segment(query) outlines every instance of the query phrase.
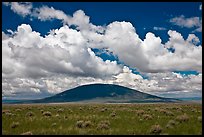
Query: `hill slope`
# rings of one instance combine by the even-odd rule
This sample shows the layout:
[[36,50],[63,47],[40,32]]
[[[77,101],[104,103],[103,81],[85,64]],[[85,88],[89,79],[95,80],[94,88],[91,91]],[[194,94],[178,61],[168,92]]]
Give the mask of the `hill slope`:
[[48,103],[67,102],[89,102],[118,103],[122,103],[151,102],[172,102],[179,101],[176,99],[164,98],[152,95],[135,90],[125,87],[117,85],[109,84],[92,84],[90,85],[85,85],[74,88],[55,95],[51,97],[49,97],[42,99],[29,101],[23,102],[26,103]]

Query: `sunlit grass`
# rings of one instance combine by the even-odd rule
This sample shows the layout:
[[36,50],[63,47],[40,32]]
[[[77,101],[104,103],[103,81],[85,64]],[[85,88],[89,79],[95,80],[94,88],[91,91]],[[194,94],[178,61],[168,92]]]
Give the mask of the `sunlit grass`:
[[113,135],[125,134],[129,135],[134,134],[136,135],[141,134],[166,134],[170,135],[183,134],[190,134],[194,135],[202,134],[202,104],[43,104],[23,105],[3,105],[2,112],[2,130],[3,134],[31,134],[35,135],[46,134],[67,134],[71,135],[82,134],[87,134],[91,135],[98,134],[115,134]]

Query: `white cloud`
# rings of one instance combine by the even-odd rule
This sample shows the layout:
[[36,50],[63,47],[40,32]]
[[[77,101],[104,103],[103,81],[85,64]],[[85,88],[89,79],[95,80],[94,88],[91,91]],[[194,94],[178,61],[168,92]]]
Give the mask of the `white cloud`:
[[30,15],[31,19],[34,17],[42,21],[57,19],[62,21],[64,25],[72,26],[72,25],[76,26],[76,29],[83,31],[91,31],[96,32],[103,33],[104,29],[104,27],[102,26],[98,26],[94,25],[91,23],[90,22],[89,16],[85,15],[84,11],[82,10],[77,10],[77,11],[73,13],[73,17],[64,13],[63,11],[52,8],[54,7],[43,6],[39,8],[33,8],[32,3],[28,2],[11,2],[9,3],[7,2],[2,3],[6,6],[10,6],[12,11],[24,17],[27,15]]
[[[41,37],[40,33],[33,31],[30,25],[23,24],[17,28],[17,31],[13,32],[13,35],[7,35],[2,32],[4,39],[2,39],[2,65],[3,91],[4,96],[14,95],[17,96],[23,92],[26,97],[30,95],[43,96],[61,92],[67,89],[83,84],[88,84],[97,82],[108,83],[112,83],[130,87],[138,90],[155,94],[161,94],[167,91],[172,93],[175,82],[170,86],[166,82],[166,85],[162,86],[160,79],[168,77],[164,75],[159,76],[160,72],[170,73],[167,71],[178,70],[195,70],[202,72],[202,46],[194,46],[200,41],[194,34],[190,34],[185,41],[181,34],[175,31],[169,30],[168,33],[170,37],[168,42],[164,44],[161,43],[161,39],[150,32],[146,34],[146,37],[143,42],[138,36],[134,28],[131,23],[123,22],[113,22],[107,26],[105,34],[89,33],[87,30],[86,33],[74,30],[65,25],[59,29],[54,30],[48,35]],[[119,60],[130,66],[138,69],[142,72],[154,72],[157,78],[152,78],[154,75],[150,73],[150,80],[145,80],[139,75],[135,75],[125,66],[122,71],[115,61],[104,61],[99,57],[90,49],[93,45],[97,48],[105,48],[114,54],[118,56]],[[20,87],[15,81],[16,78],[23,80],[34,81],[34,83],[44,83],[41,87],[32,86],[32,84],[24,84]],[[71,80],[70,83],[58,84],[61,78],[61,82],[66,78]],[[179,86],[175,90],[180,92],[188,89]],[[171,47],[175,49],[175,53],[170,53],[167,48]],[[199,91],[196,86],[192,86],[193,88],[188,87],[189,89]],[[89,37],[89,34],[96,34],[92,37]],[[186,80],[184,83],[193,83]],[[153,91],[162,91],[157,93]],[[30,92],[26,94],[29,90]],[[174,78],[178,79],[179,77]]]
[[202,18],[196,17],[187,18],[183,15],[180,15],[182,16],[172,18],[171,20],[170,18],[170,23],[171,23],[173,24],[181,27],[192,28],[196,27],[197,28],[193,31],[198,32],[202,32]]
[[202,10],[202,3],[199,7],[199,10]]
[[[104,78],[82,77],[76,77],[61,75],[57,75],[49,77],[36,79],[27,78],[23,78],[3,79],[2,83],[3,93],[3,97],[7,97],[28,98],[32,99],[35,98],[41,98],[46,96],[50,96],[57,93],[82,85],[89,84],[98,83],[115,84],[125,86],[137,90],[155,95],[170,97],[179,97],[202,96],[202,74],[196,75],[183,76],[177,73],[167,72],[169,73],[147,73],[149,79],[143,79],[139,74],[133,74],[131,70],[128,67],[124,66],[122,72],[117,75],[109,77]],[[185,92],[188,91],[188,93]]]
[[68,26],[61,27],[60,30],[56,29],[54,35],[50,34],[42,38],[38,32],[32,31],[32,28],[28,25],[23,24],[19,26],[14,36],[2,41],[3,49],[3,65],[2,76],[6,78],[19,77],[29,77],[36,78],[44,76],[49,76],[56,73],[62,74],[98,77],[110,75],[119,73],[120,68],[115,61],[108,61],[104,62],[101,58],[97,57],[86,45],[87,45],[86,41],[83,37],[80,32],[68,28]]
[[8,35],[3,32],[2,33],[2,40],[8,39],[10,37]]
[[70,17],[66,15],[63,11],[54,9],[53,7],[50,8],[46,6],[42,6],[44,7],[36,8],[35,7],[33,14],[32,12],[32,16],[37,17],[39,20],[44,21],[54,19],[58,19],[63,21],[64,22],[68,22],[68,21]]
[[[80,10],[74,12],[73,16],[69,16],[62,11],[44,6],[40,8],[33,9],[26,13],[18,13],[24,16],[29,14],[32,17],[36,17],[41,20],[46,20],[57,19],[62,20],[64,24],[61,28],[53,30],[47,35],[42,37],[39,32],[33,31],[30,25],[23,24],[17,27],[17,31],[10,31],[11,35],[2,32],[2,80],[3,96],[7,97],[11,96],[28,98],[30,96],[35,97],[42,97],[61,92],[68,89],[84,84],[99,83],[109,83],[122,85],[142,91],[159,95],[167,93],[173,94],[182,93],[189,91],[191,95],[198,95],[202,89],[202,46],[198,45],[200,41],[197,36],[193,34],[189,34],[186,41],[180,33],[172,30],[168,30],[169,40],[163,44],[161,38],[150,32],[147,33],[144,40],[140,39],[133,25],[129,22],[120,22],[116,21],[111,23],[106,26],[95,26],[90,21],[90,17],[85,15],[84,11]],[[116,61],[104,61],[93,52],[91,48],[105,49],[118,57],[121,62],[144,73],[148,73],[149,79],[144,79],[139,75],[133,74],[129,68],[121,65],[118,65]],[[195,70],[200,72],[200,75],[196,76],[191,75],[186,77],[170,72],[176,70]],[[192,23],[191,21],[187,21],[188,27],[192,26],[199,27],[196,23]],[[174,53],[169,52],[167,48],[175,48]],[[70,25],[75,25],[78,29],[71,29]],[[185,17],[180,17],[185,20]],[[196,22],[197,19],[192,19]]]
[[[144,41],[140,39],[131,23],[125,22],[113,22],[107,26],[107,28],[98,48],[106,48],[113,52],[113,54],[117,55],[120,61],[124,62],[125,64],[138,69],[143,72],[161,72],[179,70],[193,70],[202,71],[202,47],[194,45],[200,40],[196,36],[190,40],[190,37],[192,37],[192,34],[190,34],[188,39],[184,40],[183,36],[179,33],[175,31],[169,30],[168,33],[170,37],[168,43],[162,44],[161,37],[157,37],[152,33],[150,32],[146,34]],[[167,48],[171,47],[175,49],[175,53],[169,52]]]
[[75,28],[82,31],[86,30],[91,31],[103,32],[104,28],[101,26],[96,26],[91,23],[90,22],[90,17],[86,15],[85,15],[84,11],[80,10],[77,10],[77,11],[73,13],[73,17],[66,14],[62,11],[61,10],[57,10],[52,7],[42,6],[44,7],[36,8],[35,8],[33,13],[30,15],[38,18],[38,19],[43,21],[55,19],[62,20],[63,22],[63,24],[67,24],[69,26],[73,25],[77,27]]
[[6,6],[10,6],[11,10],[16,13],[24,17],[30,14],[31,12],[32,7],[32,3],[28,2],[4,2],[3,4]]
[[154,30],[162,30],[160,31],[164,30],[168,30],[166,28],[162,27],[153,27]]

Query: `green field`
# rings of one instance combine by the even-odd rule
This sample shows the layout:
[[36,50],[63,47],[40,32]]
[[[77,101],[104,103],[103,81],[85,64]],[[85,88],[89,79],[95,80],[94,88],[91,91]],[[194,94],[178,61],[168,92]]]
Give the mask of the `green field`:
[[202,104],[176,104],[170,103],[172,104],[36,104],[8,105],[2,105],[2,135],[13,134],[31,134],[35,135],[46,134],[61,134],[76,135],[81,134],[96,135],[94,134],[117,135],[122,134],[127,135],[150,134],[184,135],[188,134],[195,135],[202,135]]

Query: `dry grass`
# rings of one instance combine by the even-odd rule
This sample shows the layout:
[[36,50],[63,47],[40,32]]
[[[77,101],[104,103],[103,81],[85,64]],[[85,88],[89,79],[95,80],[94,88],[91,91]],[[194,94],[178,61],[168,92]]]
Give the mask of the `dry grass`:
[[[2,133],[5,135],[11,135],[9,134],[19,135],[30,131],[33,135],[40,134],[51,134],[75,135],[82,134],[97,134],[107,135],[112,134],[116,135],[121,134],[132,135],[130,134],[138,135],[143,134],[147,135],[152,134],[164,134],[173,135],[180,134],[184,135],[188,134],[195,135],[202,133],[202,105],[198,105],[194,104],[190,105],[180,104],[35,104],[29,105],[23,104],[25,105],[3,105],[2,112]],[[170,114],[168,114],[173,112],[174,116]],[[195,111],[191,111],[193,108]]]
[[20,135],[32,135],[34,134],[30,131],[26,132],[25,132]]

